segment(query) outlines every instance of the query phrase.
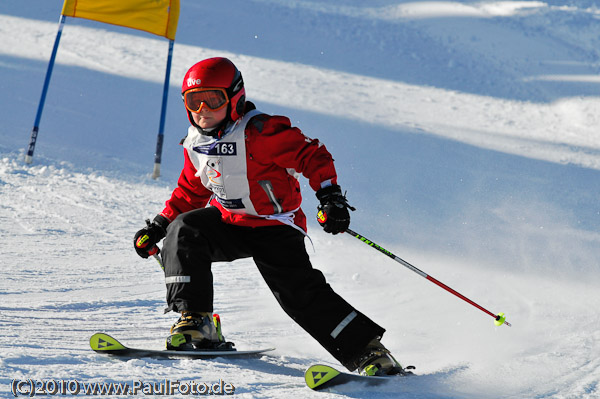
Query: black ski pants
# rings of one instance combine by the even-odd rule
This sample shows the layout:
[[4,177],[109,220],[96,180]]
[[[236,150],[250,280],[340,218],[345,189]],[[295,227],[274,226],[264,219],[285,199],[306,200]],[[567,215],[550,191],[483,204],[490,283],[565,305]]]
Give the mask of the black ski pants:
[[213,206],[181,214],[168,226],[163,248],[168,310],[179,311],[213,312],[213,278],[211,267],[213,262],[233,260],[252,257],[266,283],[285,312],[313,337],[340,362],[350,370],[356,370],[358,359],[371,339],[382,336],[385,330],[358,311],[332,290],[320,271],[312,267],[304,243],[304,234],[290,226],[282,225],[252,228],[223,223],[218,209]]

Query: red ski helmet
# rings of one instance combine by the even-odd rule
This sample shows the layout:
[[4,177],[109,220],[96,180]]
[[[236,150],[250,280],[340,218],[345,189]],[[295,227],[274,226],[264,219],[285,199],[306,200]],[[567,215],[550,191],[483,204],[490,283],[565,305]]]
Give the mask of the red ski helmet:
[[[192,66],[187,72],[182,83],[182,98],[187,90],[202,88],[220,88],[225,89],[229,101],[228,106],[227,118],[231,121],[235,121],[243,115],[245,106],[245,89],[241,73],[229,59],[221,57],[216,57],[203,60]],[[190,111],[186,109],[191,124],[197,127],[193,119]]]

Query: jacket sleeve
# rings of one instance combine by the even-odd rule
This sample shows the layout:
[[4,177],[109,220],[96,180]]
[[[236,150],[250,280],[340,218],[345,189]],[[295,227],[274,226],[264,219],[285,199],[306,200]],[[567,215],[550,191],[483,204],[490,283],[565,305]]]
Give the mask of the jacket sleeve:
[[325,186],[332,184],[337,184],[337,176],[332,156],[323,144],[316,139],[311,139],[306,136],[297,127],[292,127],[288,118],[281,116],[270,116],[262,114],[253,118],[249,124],[250,134],[256,134],[255,144],[251,150],[251,155],[256,161],[267,164],[273,163],[280,167],[293,169],[307,178],[312,189],[316,191]]
[[172,193],[171,198],[166,201],[165,208],[160,214],[172,221],[180,214],[189,211],[205,207],[211,197],[212,193],[202,185],[200,178],[195,175],[197,171],[190,159],[186,150],[184,148],[184,166],[178,180],[178,184]]

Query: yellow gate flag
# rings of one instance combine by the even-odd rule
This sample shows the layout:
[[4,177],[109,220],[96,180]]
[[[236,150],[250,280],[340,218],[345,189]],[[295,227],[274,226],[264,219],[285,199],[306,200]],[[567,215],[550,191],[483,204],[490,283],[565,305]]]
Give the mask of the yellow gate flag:
[[72,17],[83,18],[144,31],[174,40],[176,33],[180,7],[179,0],[64,0],[62,15]]

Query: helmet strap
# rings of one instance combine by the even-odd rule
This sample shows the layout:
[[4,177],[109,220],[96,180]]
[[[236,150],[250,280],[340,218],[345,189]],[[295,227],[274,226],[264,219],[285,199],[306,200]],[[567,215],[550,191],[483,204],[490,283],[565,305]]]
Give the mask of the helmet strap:
[[224,132],[229,125],[231,121],[228,115],[220,124],[213,128],[207,129],[203,129],[192,119],[190,111],[188,111],[192,125],[203,135],[213,137],[219,139],[223,136]]

